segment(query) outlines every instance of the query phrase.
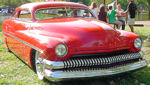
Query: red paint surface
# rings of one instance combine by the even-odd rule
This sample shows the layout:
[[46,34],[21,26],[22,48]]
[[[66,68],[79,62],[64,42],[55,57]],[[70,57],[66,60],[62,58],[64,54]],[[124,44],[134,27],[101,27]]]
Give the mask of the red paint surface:
[[[39,21],[35,21],[34,15],[30,19],[34,21],[32,22],[26,22],[10,19],[4,21],[3,26],[3,32],[5,32],[27,43],[44,51],[45,52],[40,55],[44,58],[54,61],[58,61],[68,59],[70,56],[80,54],[102,53],[105,53],[119,50],[128,49],[131,51],[140,51],[139,49],[135,49],[133,45],[133,42],[135,38],[139,37],[139,36],[133,33],[128,32],[119,30],[114,30],[112,27],[105,23],[94,19],[74,18],[64,18],[54,19]],[[26,62],[31,66],[31,52],[32,48],[17,40],[5,34],[2,35],[4,35],[4,39],[6,46],[10,49],[18,56]],[[80,7],[88,9],[88,8],[82,5],[80,5],[72,3],[63,3],[63,4],[52,2],[54,3],[45,3],[43,4],[39,3],[33,4],[30,8],[32,8],[32,15],[33,15],[35,10],[40,8],[51,7],[63,6]],[[68,53],[65,57],[61,58],[55,55],[55,47],[61,43],[65,43],[68,48]],[[21,9],[29,9],[30,4],[29,3],[29,7],[26,3],[26,5],[22,6],[15,11],[19,11]]]

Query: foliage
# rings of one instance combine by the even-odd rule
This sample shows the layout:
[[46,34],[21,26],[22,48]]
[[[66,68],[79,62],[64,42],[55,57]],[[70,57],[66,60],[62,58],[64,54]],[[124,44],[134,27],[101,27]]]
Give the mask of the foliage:
[[135,0],[135,1],[137,5],[137,6],[142,5],[147,9],[150,7],[148,3],[148,0]]
[[[148,7],[149,9],[148,0],[134,0],[134,1],[139,9],[140,4],[141,5],[144,6],[144,7],[147,11]],[[127,9],[128,2],[126,1],[128,0],[118,0],[118,3],[121,4],[121,5],[124,10]]]
[[46,1],[44,0],[29,0],[32,2],[42,1]]
[[94,2],[98,4],[99,5],[103,3],[103,0],[90,0],[90,2]]
[[10,8],[13,7],[17,7],[23,4],[31,2],[28,0],[0,0],[0,5],[9,6]]
[[[0,0],[0,5],[3,5],[13,7],[17,7],[21,5],[22,4],[28,3],[31,2],[44,1],[46,0]],[[96,2],[99,6],[102,2],[103,4],[103,0],[56,0],[59,1],[66,1],[77,2],[81,2],[86,5],[90,5],[92,1],[93,2]],[[134,0],[136,3],[138,7],[141,3],[147,10],[150,6],[148,5],[148,1],[150,0]],[[118,0],[121,5],[123,9],[126,9],[127,5],[128,5],[127,0]],[[106,2],[106,4],[108,4],[116,0],[105,0]]]
[[13,7],[14,8],[26,3],[34,2],[41,1],[46,1],[44,0],[0,0],[0,5],[5,6],[9,6],[10,8]]
[[[65,1],[78,2],[82,2],[84,4],[89,6],[92,2],[96,2],[98,6],[99,5],[103,3],[103,0],[57,0],[60,1]],[[106,4],[113,2],[113,0],[106,0]]]
[[63,1],[76,2],[81,2],[86,5],[89,5],[90,4],[90,0],[57,0],[59,1]]
[[127,0],[120,0],[117,2],[121,5],[122,9],[126,10],[127,8],[128,3]]

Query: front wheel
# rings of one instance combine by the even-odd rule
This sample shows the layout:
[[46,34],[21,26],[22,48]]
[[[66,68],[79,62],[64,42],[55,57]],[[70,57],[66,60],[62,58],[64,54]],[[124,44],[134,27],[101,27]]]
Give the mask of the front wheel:
[[35,68],[38,78],[41,80],[45,79],[44,78],[44,74],[43,69],[44,69],[43,64],[43,60],[39,54],[38,50],[37,52],[36,50],[35,59],[35,66],[36,70]]

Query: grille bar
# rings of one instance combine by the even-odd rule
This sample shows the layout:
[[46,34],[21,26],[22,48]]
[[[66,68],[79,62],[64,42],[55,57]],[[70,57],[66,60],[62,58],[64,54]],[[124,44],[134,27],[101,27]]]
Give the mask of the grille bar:
[[100,57],[96,57],[98,56],[86,59],[86,55],[84,59],[73,59],[65,61],[63,61],[64,64],[64,68],[75,68],[79,67],[94,66],[100,66],[107,65],[115,63],[122,62],[122,63],[126,61],[137,59],[140,59],[141,57],[140,53],[133,53],[129,54],[125,54],[116,56],[107,57],[103,57],[102,58]]

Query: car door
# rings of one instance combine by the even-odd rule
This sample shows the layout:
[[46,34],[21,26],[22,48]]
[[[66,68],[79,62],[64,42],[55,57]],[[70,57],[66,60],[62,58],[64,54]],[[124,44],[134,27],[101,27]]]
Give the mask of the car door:
[[17,54],[15,51],[15,50],[18,45],[18,44],[15,45],[16,38],[15,40],[16,36],[15,38],[15,31],[16,21],[15,23],[16,18],[18,15],[18,11],[15,11],[15,12],[9,20],[5,21],[5,23],[3,23],[3,27],[6,29],[3,29],[4,34],[6,34],[6,38],[5,41],[7,45],[8,48],[13,52]]
[[28,60],[26,56],[28,55],[27,52],[28,50],[28,53],[30,48],[24,43],[25,41],[24,42],[25,35],[21,32],[29,30],[26,28],[27,23],[28,24],[31,24],[31,13],[27,10],[19,10],[16,15],[15,18],[12,18],[9,23],[9,27],[8,25],[9,28],[7,29],[9,33],[11,36],[12,37],[8,37],[7,42],[9,42],[8,46],[11,51],[12,51],[18,56],[22,59],[26,61],[27,60]]

